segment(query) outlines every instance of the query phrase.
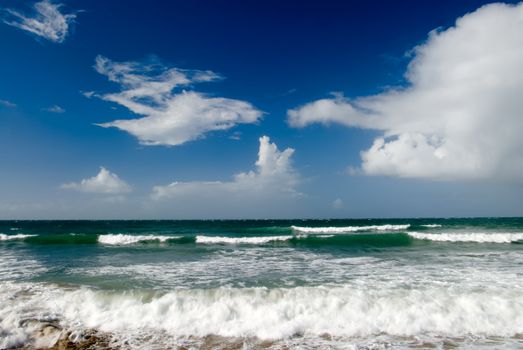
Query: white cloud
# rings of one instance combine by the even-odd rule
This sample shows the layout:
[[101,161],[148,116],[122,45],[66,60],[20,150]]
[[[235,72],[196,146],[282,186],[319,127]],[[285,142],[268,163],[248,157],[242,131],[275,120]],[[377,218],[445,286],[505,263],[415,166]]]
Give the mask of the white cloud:
[[29,32],[54,42],[60,43],[64,41],[70,28],[70,24],[73,23],[76,16],[75,14],[63,14],[59,11],[62,4],[55,4],[51,1],[47,0],[43,0],[34,4],[34,15],[31,17],[12,9],[3,9],[2,21],[7,24]]
[[68,189],[91,193],[112,194],[123,194],[131,191],[131,187],[126,182],[119,178],[116,174],[111,172],[103,167],[101,167],[100,171],[97,175],[90,178],[84,179],[79,182],[74,182],[61,185],[61,189]]
[[5,100],[0,100],[0,105],[4,106],[5,107],[11,108],[15,108],[16,106],[17,105],[9,101]]
[[366,174],[437,179],[477,179],[520,180],[523,173],[523,98],[523,5],[490,4],[458,19],[453,27],[443,30],[431,32],[427,41],[413,50],[414,57],[409,65],[405,76],[409,83],[406,88],[395,88],[376,95],[349,100],[339,95],[332,98],[318,100],[287,112],[290,126],[303,127],[313,123],[339,123],[347,126],[378,130],[383,132],[382,137],[378,137],[369,149],[361,153],[362,159],[361,171]]
[[60,113],[65,113],[65,109],[57,105],[53,105],[53,106],[46,108],[43,109],[43,110],[48,112],[62,114]]
[[187,88],[196,83],[217,81],[221,77],[210,71],[188,70],[173,68],[167,68],[157,63],[148,65],[135,62],[114,62],[102,56],[97,56],[95,67],[96,71],[108,77],[109,80],[119,84],[121,88],[120,92],[101,95],[97,95],[90,92],[88,97],[95,96],[122,105],[134,113],[144,117],[136,119],[118,120],[97,125],[104,127],[115,127],[134,135],[143,145],[163,145],[174,146],[203,137],[207,133],[211,131],[230,129],[238,124],[257,122],[263,114],[248,102],[220,97],[212,97],[193,91],[179,91],[180,87]]
[[228,182],[212,181],[174,182],[165,186],[154,186],[152,194],[153,199],[174,198],[184,199],[188,197],[195,198],[220,198],[224,201],[239,199],[243,204],[254,198],[269,197],[296,197],[302,195],[295,190],[299,182],[299,175],[292,167],[291,160],[294,150],[290,147],[281,152],[275,143],[271,143],[269,137],[264,136],[259,139],[260,143],[257,162],[255,163],[256,169],[252,171],[239,173],[234,176],[233,180]]
[[237,141],[241,140],[242,133],[238,131],[234,132],[231,136],[230,134],[229,139]]
[[89,99],[96,96],[96,93],[93,91],[80,91],[81,94],[87,98],[89,98]]

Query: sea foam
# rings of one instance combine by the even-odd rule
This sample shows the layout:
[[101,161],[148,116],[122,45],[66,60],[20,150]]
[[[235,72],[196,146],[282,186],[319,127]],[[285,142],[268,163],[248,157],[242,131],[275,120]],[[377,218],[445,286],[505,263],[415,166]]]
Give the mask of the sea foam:
[[405,230],[409,228],[411,224],[397,225],[385,224],[387,225],[354,226],[338,227],[310,227],[290,226],[295,231],[306,233],[347,233],[351,232],[372,231],[396,231]]
[[106,234],[98,236],[98,242],[102,244],[113,245],[126,245],[135,244],[141,242],[165,242],[172,239],[178,239],[183,237],[181,236],[174,236],[152,235],[140,235],[118,234]]
[[23,234],[17,234],[11,235],[1,234],[0,232],[0,241],[18,240],[23,239],[30,237],[36,236],[37,235]]
[[293,239],[293,236],[275,236],[253,237],[231,237],[211,236],[207,236],[198,235],[196,238],[196,243],[209,244],[263,244],[271,242],[280,241],[287,241]]
[[414,336],[432,334],[443,336],[460,337],[472,335],[513,336],[523,332],[523,294],[519,290],[489,289],[470,293],[444,288],[422,289],[407,289],[357,288],[346,286],[330,287],[324,286],[268,289],[264,288],[226,288],[171,291],[163,294],[146,294],[135,292],[120,293],[97,291],[88,289],[68,290],[49,287],[31,287],[30,292],[19,294],[14,286],[2,285],[0,291],[0,330],[4,336],[0,348],[22,344],[24,335],[28,336],[21,320],[29,310],[36,311],[40,318],[58,317],[66,327],[92,328],[111,333],[123,339],[129,339],[137,335],[154,337],[160,334],[201,337],[212,335],[227,337],[253,337],[270,340],[289,338],[298,334],[320,337],[324,334],[340,337],[372,337],[379,334],[386,334],[394,336]]
[[408,232],[408,235],[416,239],[443,242],[467,242],[490,243],[509,243],[523,240],[523,233],[452,233],[430,233]]

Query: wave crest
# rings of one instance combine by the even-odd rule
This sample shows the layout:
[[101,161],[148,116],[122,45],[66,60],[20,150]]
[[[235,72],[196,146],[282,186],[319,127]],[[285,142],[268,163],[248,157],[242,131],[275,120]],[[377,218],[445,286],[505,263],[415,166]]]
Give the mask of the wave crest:
[[207,236],[198,235],[196,238],[196,243],[209,244],[263,244],[271,242],[280,241],[287,241],[293,239],[293,236],[276,236],[254,237],[234,237],[212,236]]
[[375,231],[396,231],[405,230],[409,228],[411,224],[395,225],[387,224],[385,225],[356,226],[336,227],[310,227],[290,226],[295,231],[306,233],[347,233],[352,232]]
[[430,233],[408,232],[408,235],[416,239],[443,242],[466,242],[489,243],[509,243],[521,241],[523,240],[523,233]]
[[0,232],[0,241],[18,240],[23,239],[30,237],[36,236],[37,235],[25,234],[17,234],[13,235],[1,234]]
[[111,245],[127,245],[134,244],[142,242],[166,242],[172,239],[178,239],[183,237],[181,236],[173,236],[151,235],[140,235],[118,234],[106,234],[98,236],[98,242],[102,244]]

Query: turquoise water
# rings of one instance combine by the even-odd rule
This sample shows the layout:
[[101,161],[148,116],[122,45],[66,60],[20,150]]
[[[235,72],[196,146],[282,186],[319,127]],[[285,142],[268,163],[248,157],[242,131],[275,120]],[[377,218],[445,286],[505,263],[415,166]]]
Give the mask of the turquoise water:
[[117,345],[126,348],[151,348],[202,347],[201,340],[210,335],[239,340],[245,348],[257,348],[269,340],[272,348],[296,347],[307,348],[412,348],[421,346],[475,348],[522,348],[523,341],[523,218],[486,218],[478,219],[282,220],[201,221],[0,221],[0,349],[32,344],[34,337],[23,321],[27,319],[57,320],[64,329],[80,334],[85,329],[95,329],[109,334]]

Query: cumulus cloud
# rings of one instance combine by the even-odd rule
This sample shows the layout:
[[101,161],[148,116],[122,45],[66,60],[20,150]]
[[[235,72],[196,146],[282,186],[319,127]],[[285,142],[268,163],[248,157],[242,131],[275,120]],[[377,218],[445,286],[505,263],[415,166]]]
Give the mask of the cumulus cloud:
[[43,110],[48,112],[62,114],[60,113],[65,113],[65,109],[57,105],[53,105],[53,106],[46,108],[43,109]]
[[523,34],[523,5],[490,4],[458,19],[453,27],[431,32],[426,42],[415,48],[405,76],[408,82],[407,87],[390,89],[378,95],[349,99],[340,95],[315,101],[288,111],[288,123],[294,127],[304,127],[313,123],[336,123],[348,126],[382,131],[382,136],[375,139],[372,146],[361,153],[362,163],[360,171],[366,174],[435,179],[484,179],[509,180],[520,179],[523,172],[523,98]]
[[238,124],[255,123],[261,118],[262,113],[247,102],[238,100],[220,97],[211,97],[201,93],[180,88],[189,89],[193,84],[220,80],[220,76],[211,71],[185,70],[174,68],[168,68],[158,63],[146,64],[135,62],[115,62],[99,55],[96,59],[95,70],[106,76],[111,81],[119,84],[121,88],[119,92],[100,95],[90,93],[90,97],[95,96],[122,105],[134,113],[143,116],[137,119],[117,120],[106,123],[96,124],[103,127],[115,127],[134,135],[143,145],[163,145],[174,146],[203,137],[207,132],[230,129]]
[[70,28],[70,26],[74,21],[77,15],[72,13],[68,14],[64,14],[59,11],[63,4],[55,4],[48,0],[44,0],[34,4],[34,15],[28,16],[18,11],[11,9],[3,9],[1,18],[4,23],[18,28],[57,43],[61,43],[65,40]]
[[270,137],[264,136],[259,139],[259,147],[258,158],[255,164],[255,170],[234,175],[232,181],[225,182],[219,181],[208,181],[174,182],[168,185],[153,187],[152,198],[156,199],[175,198],[181,199],[192,198],[220,198],[224,201],[239,200],[244,204],[253,198],[270,197],[298,197],[302,195],[295,189],[299,182],[299,175],[292,166],[291,159],[295,149],[290,148],[280,151],[275,143],[270,142]]
[[90,193],[111,194],[123,194],[131,191],[131,187],[123,180],[119,178],[116,174],[111,172],[103,167],[101,167],[98,174],[90,178],[84,179],[79,182],[74,182],[61,185],[61,189],[67,189]]
[[11,108],[15,108],[16,106],[17,105],[11,102],[6,100],[1,100],[0,98],[0,105],[6,107]]

